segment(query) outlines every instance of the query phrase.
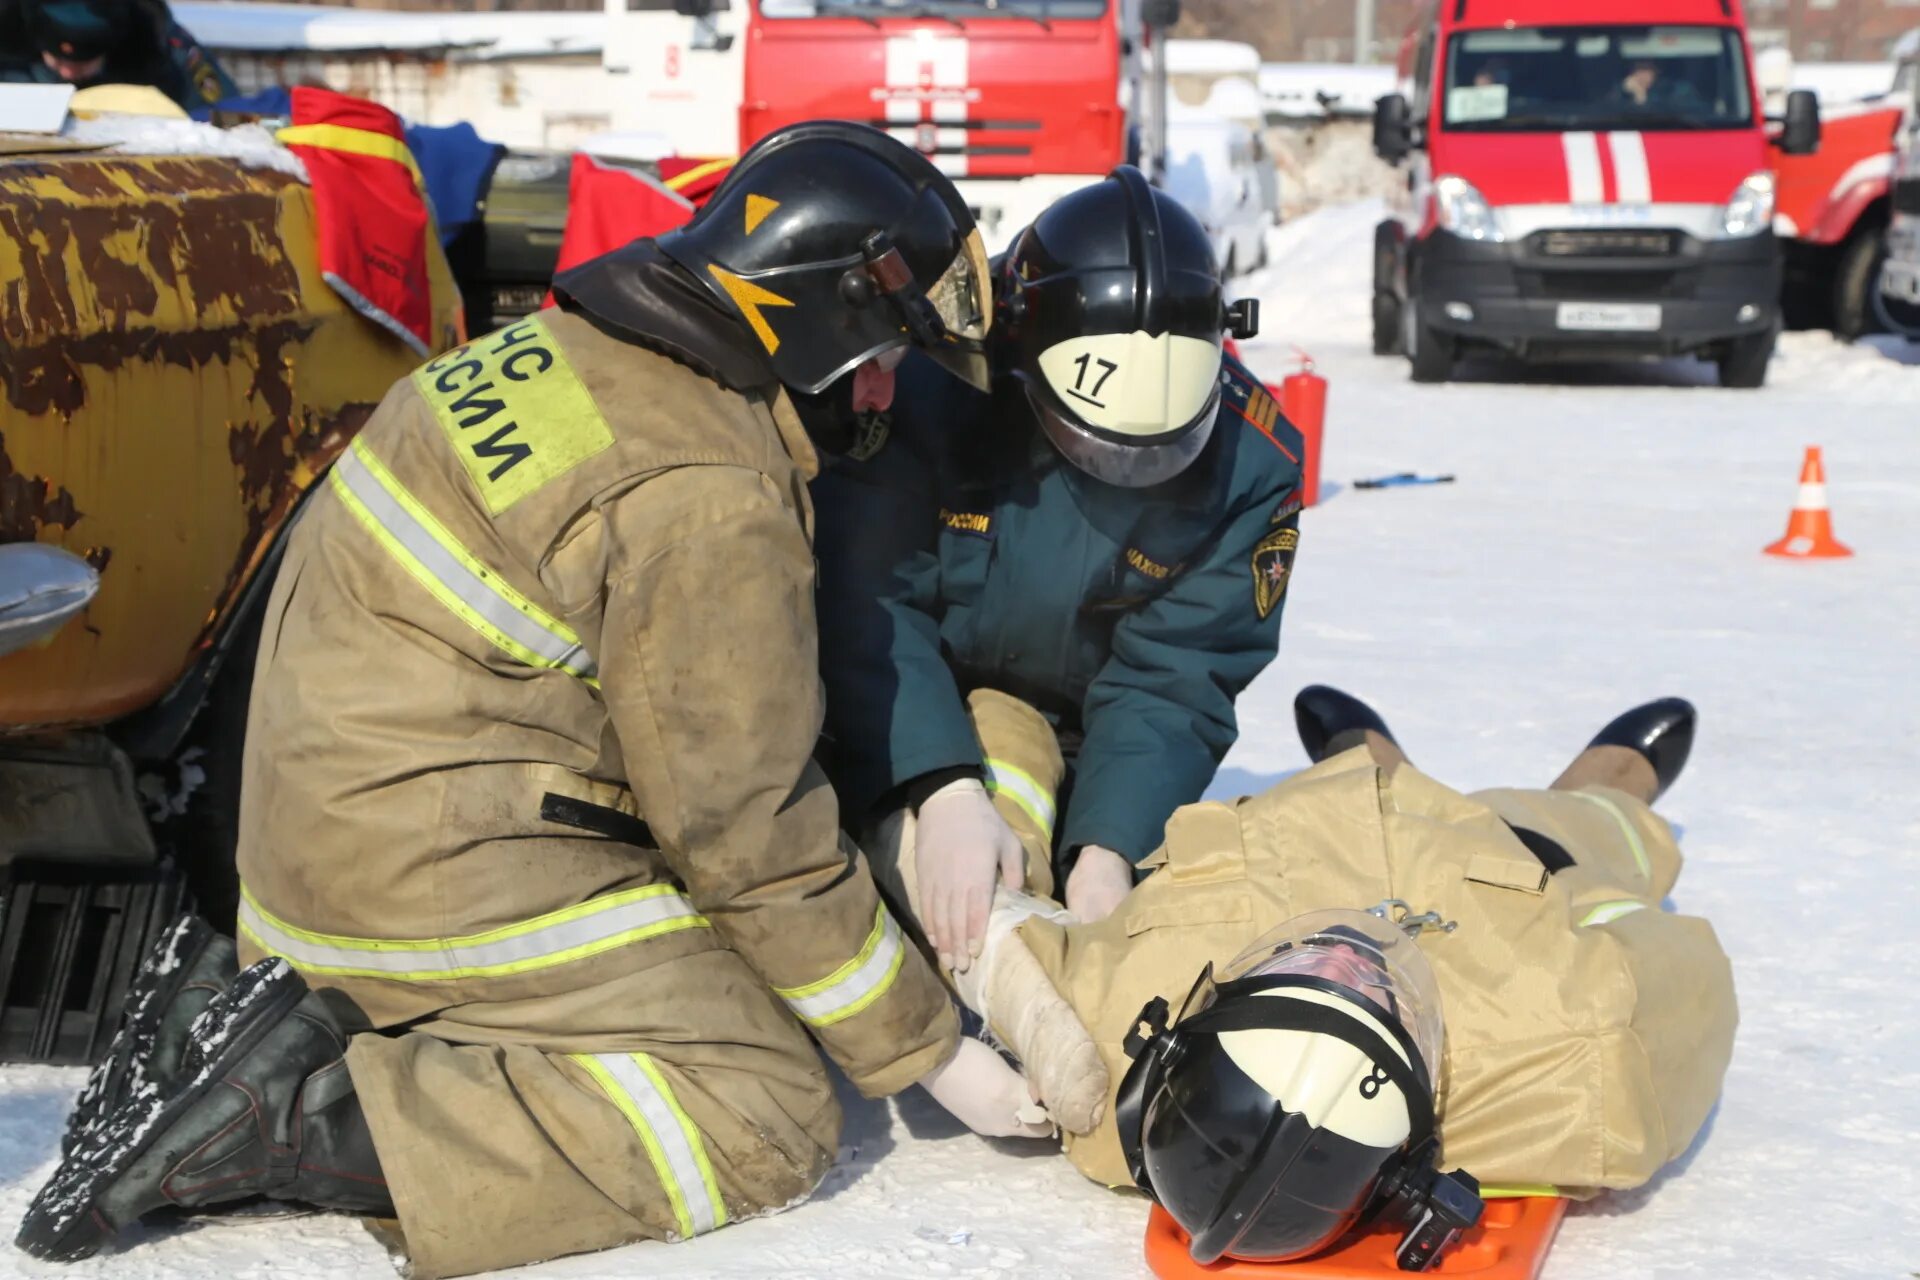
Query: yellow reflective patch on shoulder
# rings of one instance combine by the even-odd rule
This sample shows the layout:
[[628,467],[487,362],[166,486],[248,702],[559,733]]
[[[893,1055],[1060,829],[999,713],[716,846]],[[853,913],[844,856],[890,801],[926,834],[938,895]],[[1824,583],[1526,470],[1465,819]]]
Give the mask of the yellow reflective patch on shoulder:
[[491,514],[497,516],[542,486],[613,444],[612,430],[541,319],[535,315],[442,355],[414,372],[413,383],[435,414]]

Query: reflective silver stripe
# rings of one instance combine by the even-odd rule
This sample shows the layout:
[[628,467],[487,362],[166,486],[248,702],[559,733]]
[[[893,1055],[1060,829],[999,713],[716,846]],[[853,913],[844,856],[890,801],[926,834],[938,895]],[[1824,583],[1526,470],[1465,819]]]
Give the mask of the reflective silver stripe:
[[266,912],[243,886],[238,923],[264,950],[284,958],[306,972],[424,981],[521,973],[566,963],[679,929],[711,927],[687,899],[669,885],[656,885],[610,894],[567,909],[484,933],[448,939],[382,940],[320,934],[294,927]]
[[797,1016],[810,1025],[818,1027],[831,1025],[858,1013],[876,1001],[890,987],[905,957],[904,943],[897,925],[883,905],[876,913],[876,923],[860,953],[828,978],[801,988],[775,988]]
[[1047,840],[1051,841],[1056,815],[1054,799],[1029,773],[1007,762],[990,758],[985,761],[988,788],[993,792],[1007,795],[1033,818]]
[[603,1086],[624,1095],[612,1097],[641,1138],[683,1229],[695,1235],[711,1231],[725,1223],[727,1219],[698,1131],[672,1094],[664,1078],[644,1054],[598,1054],[590,1060],[600,1068],[592,1072]]
[[412,562],[406,566],[446,592],[442,600],[492,639],[516,658],[591,679],[597,675],[596,664],[576,637],[558,633],[535,618],[482,565],[429,516],[414,497],[389,476],[377,475],[368,462],[378,465],[357,441],[334,463],[333,476],[378,527],[389,549]]

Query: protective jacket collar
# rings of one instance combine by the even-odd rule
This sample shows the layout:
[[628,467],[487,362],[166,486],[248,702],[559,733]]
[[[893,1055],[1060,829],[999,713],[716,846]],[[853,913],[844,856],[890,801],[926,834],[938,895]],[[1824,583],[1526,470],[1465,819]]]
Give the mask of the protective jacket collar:
[[707,293],[649,239],[638,240],[555,277],[553,292],[562,307],[579,312],[611,336],[663,353],[735,392],[772,394],[778,383],[771,366],[740,322],[715,307]]

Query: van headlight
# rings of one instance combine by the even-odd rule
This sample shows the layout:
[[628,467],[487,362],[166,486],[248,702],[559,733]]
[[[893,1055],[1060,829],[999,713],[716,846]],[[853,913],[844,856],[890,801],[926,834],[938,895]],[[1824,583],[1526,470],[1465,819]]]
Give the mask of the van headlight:
[[1460,177],[1448,175],[1438,178],[1434,184],[1433,195],[1438,226],[1464,239],[1487,242],[1500,242],[1504,236],[1492,211],[1484,197],[1471,183]]
[[1772,227],[1775,209],[1776,184],[1773,173],[1761,171],[1752,174],[1741,183],[1723,210],[1719,238],[1730,239],[1752,237]]

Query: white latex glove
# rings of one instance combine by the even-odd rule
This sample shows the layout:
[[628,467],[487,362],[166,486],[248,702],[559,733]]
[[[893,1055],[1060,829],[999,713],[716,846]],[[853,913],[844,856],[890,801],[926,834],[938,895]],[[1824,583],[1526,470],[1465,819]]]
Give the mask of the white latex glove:
[[1067,878],[1065,900],[1069,911],[1079,922],[1092,923],[1104,919],[1113,913],[1135,886],[1132,865],[1122,855],[1101,846],[1085,845],[1081,850]]
[[984,785],[976,779],[960,779],[935,791],[918,808],[914,851],[917,881],[919,921],[945,969],[963,973],[980,953],[996,880],[1014,890],[1024,883],[1026,854],[1017,836],[995,809]]
[[938,1104],[980,1136],[1045,1138],[1051,1136],[1054,1129],[1044,1109],[1035,1102],[1025,1079],[985,1043],[964,1037],[955,1056],[919,1082]]

